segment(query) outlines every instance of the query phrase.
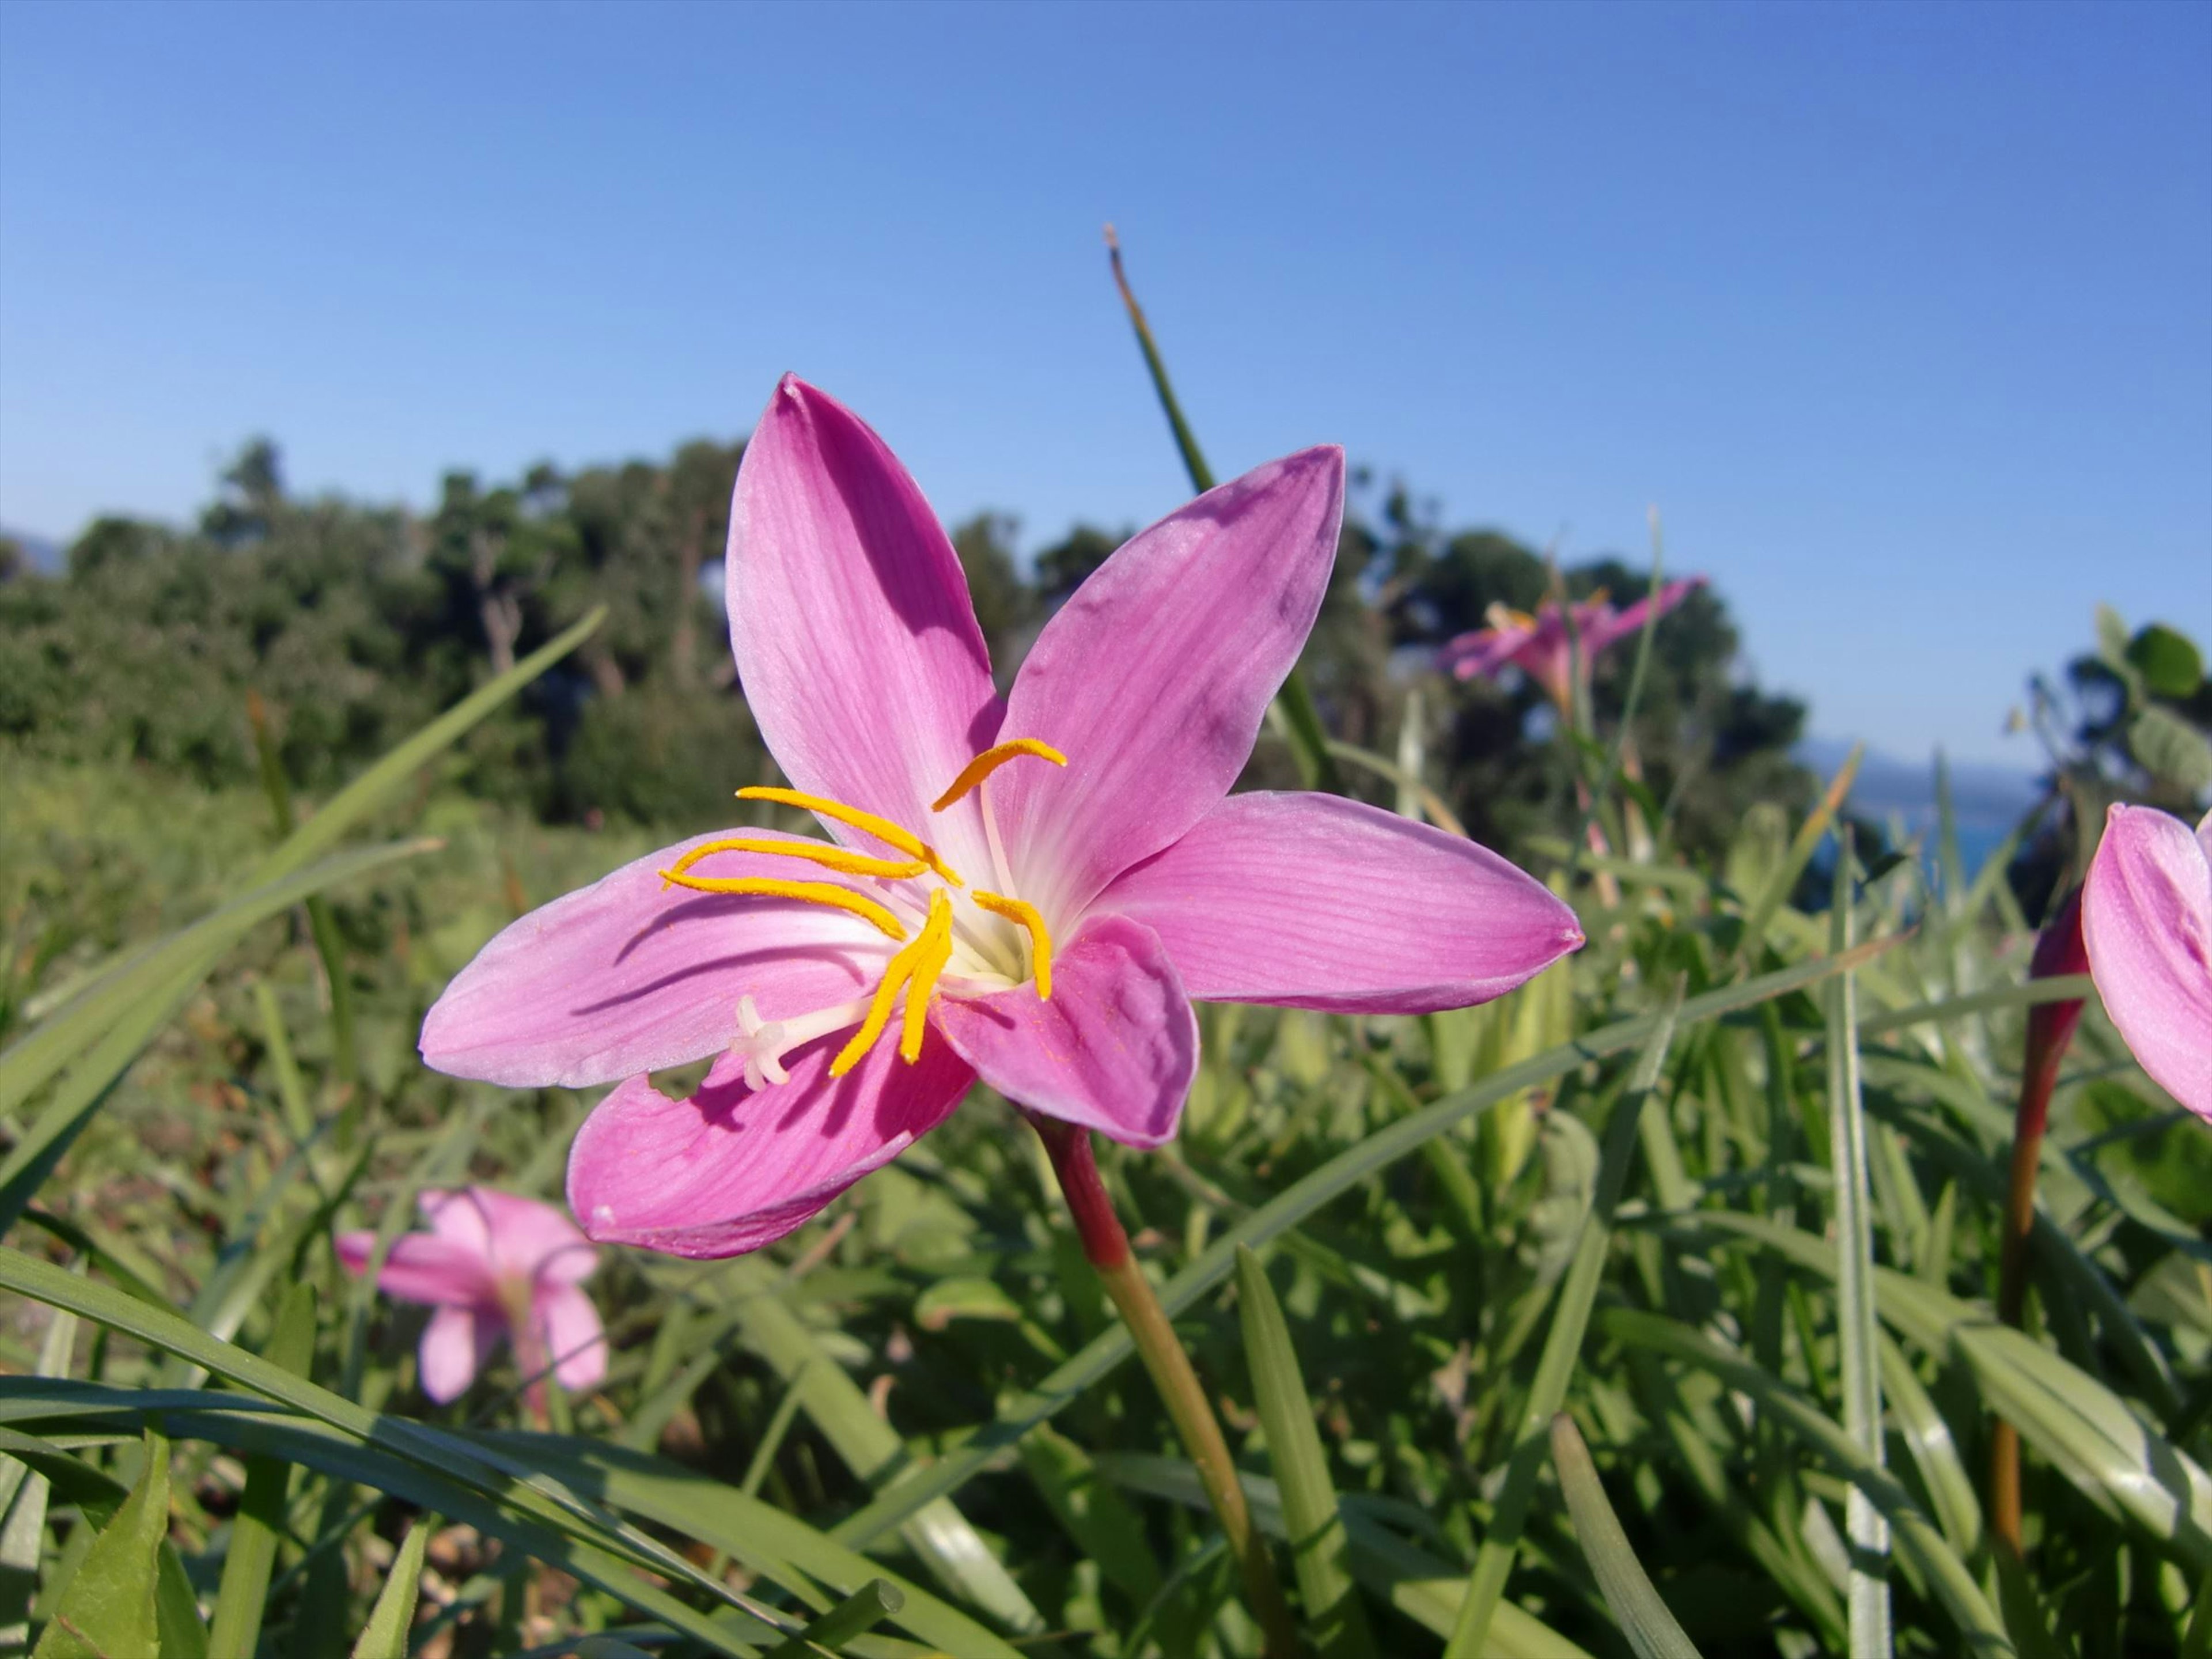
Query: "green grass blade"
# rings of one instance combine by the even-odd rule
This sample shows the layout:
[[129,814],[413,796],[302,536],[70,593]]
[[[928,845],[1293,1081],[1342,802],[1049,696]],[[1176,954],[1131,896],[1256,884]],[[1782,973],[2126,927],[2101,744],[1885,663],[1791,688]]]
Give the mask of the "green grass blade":
[[873,1629],[875,1626],[900,1611],[904,1601],[902,1594],[886,1580],[876,1578],[769,1653],[766,1659],[812,1659],[813,1656],[833,1652],[838,1646]]
[[[2068,1360],[2016,1330],[1996,1324],[1987,1309],[1951,1296],[1911,1276],[1885,1268],[1876,1271],[1876,1307],[1886,1323],[1923,1352],[1966,1364],[1990,1412],[2015,1424],[2026,1441],[2096,1505],[2112,1514],[2125,1513],[2191,1574],[2212,1570],[2212,1477],[2170,1440],[2147,1427],[2115,1393]],[[1669,1223],[1668,1230],[1684,1241],[1730,1234],[1777,1254],[1802,1270],[1832,1278],[1836,1267],[1833,1249],[1815,1236],[1762,1218],[1708,1211],[1689,1223]]]
[[1553,1462],[1583,1553],[1599,1583],[1601,1593],[1640,1659],[1700,1659],[1698,1650],[1677,1622],[1639,1563],[1607,1496],[1588,1449],[1571,1417],[1563,1413],[1553,1418],[1550,1435]]
[[[18,1219],[46,1176],[140,1052],[167,1023],[223,953],[254,925],[295,904],[305,895],[435,848],[435,841],[416,840],[343,853],[264,884],[156,949],[148,967],[161,967],[154,977],[127,976],[133,1000],[108,1016],[106,1007],[56,1016],[69,1025],[69,1041],[58,1048],[42,1051],[25,1069],[10,1073],[17,1082],[37,1074],[23,1092],[53,1073],[42,1068],[53,1053],[61,1055],[54,1068],[82,1054],[63,1078],[50,1103],[0,1164],[0,1233]],[[21,1054],[56,1027],[47,1025],[0,1060],[0,1072],[8,1072]],[[0,1082],[0,1097],[13,1085]]]
[[406,1659],[409,1634],[414,1620],[428,1542],[437,1522],[434,1514],[417,1516],[403,1541],[375,1603],[369,1621],[352,1650],[352,1659]]
[[843,1595],[853,1593],[876,1577],[888,1578],[905,1598],[895,1621],[919,1639],[971,1659],[1021,1659],[1018,1651],[968,1615],[798,1519],[696,1471],[601,1442],[507,1431],[477,1438],[513,1452],[518,1461],[556,1475],[569,1486],[744,1559],[769,1554]]
[[[1354,1575],[1369,1593],[1438,1637],[1447,1636],[1453,1627],[1466,1586],[1466,1571],[1427,1553],[1353,1508],[1346,1506],[1345,1524]],[[1148,1455],[1103,1453],[1096,1462],[1100,1474],[1127,1490],[1163,1498],[1197,1512],[1208,1510],[1208,1502],[1194,1468],[1185,1460]],[[1509,1601],[1498,1608],[1486,1659],[1591,1659],[1587,1651]],[[1273,1479],[1243,1474],[1255,1524],[1273,1539],[1287,1537],[1280,1493]]]
[[599,610],[405,740],[357,777],[258,864],[240,882],[241,896],[201,921],[119,962],[0,1057],[0,1120],[126,1014],[204,955],[219,956],[236,933],[226,932],[237,905],[270,902],[245,925],[319,892],[328,881],[292,884],[287,878],[323,856],[415,773],[576,646],[597,627],[604,613]]
[[1628,1084],[1607,1121],[1593,1198],[1561,1283],[1551,1323],[1505,1463],[1505,1472],[1445,1659],[1477,1659],[1488,1650],[1492,1621],[1510,1578],[1550,1440],[1552,1420],[1560,1410],[1583,1346],[1612,1237],[1612,1224],[1641,1134],[1647,1101],[1657,1089],[1684,1006],[1678,990],[1645,1042]]
[[118,1659],[118,1655],[155,1655],[161,1648],[157,1597],[161,1550],[169,1525],[169,1468],[167,1443],[150,1432],[145,1437],[143,1472],[128,1496],[97,1535],[76,1572],[63,1589],[35,1650],[34,1659]]
[[1863,757],[1863,744],[1855,745],[1824,792],[1823,797],[1794,836],[1783,860],[1750,908],[1738,952],[1740,961],[1754,964],[1770,926],[1816,852],[1821,839],[1828,831],[1851,787]]
[[[231,1531],[229,1548],[220,1582],[209,1643],[210,1659],[252,1659],[262,1620],[271,1574],[284,1527],[291,1467],[277,1459],[255,1458],[248,1462],[244,1492]],[[263,1358],[302,1377],[310,1374],[316,1331],[317,1297],[311,1285],[295,1285],[285,1298]]]
[[1662,1353],[1708,1372],[1749,1399],[1856,1490],[1864,1492],[1894,1532],[1899,1550],[1915,1563],[1957,1625],[1966,1651],[1991,1659],[2016,1652],[2000,1617],[1990,1605],[1969,1569],[1893,1476],[1865,1458],[1853,1437],[1784,1382],[1681,1322],[1657,1315],[1617,1308],[1600,1315],[1599,1324],[1613,1340]]
[[[779,1277],[766,1261],[750,1257],[731,1264],[731,1281],[739,1289],[738,1317],[745,1344],[775,1369],[798,1396],[807,1416],[860,1479],[877,1484],[908,1460],[902,1438],[870,1406],[865,1395],[783,1301]],[[938,1499],[919,1509],[901,1528],[905,1539],[945,1584],[1019,1633],[1044,1630],[1045,1620],[962,1514],[946,1499]]]
[[1370,1659],[1376,1650],[1349,1563],[1347,1542],[1335,1491],[1286,1322],[1259,1258],[1248,1248],[1238,1248],[1236,1267],[1240,1326],[1271,1465],[1274,1470],[1307,1626],[1321,1659]]
[[[1341,1194],[1500,1101],[1552,1081],[1591,1061],[1647,1043],[1667,1016],[1662,1012],[1615,1022],[1499,1073],[1377,1131],[1303,1177],[1222,1234],[1160,1291],[1163,1307],[1172,1318],[1232,1273],[1237,1244],[1256,1248],[1292,1229]],[[925,1503],[958,1489],[1037,1424],[1055,1414],[1132,1355],[1130,1339],[1118,1327],[1097,1338],[971,1436],[961,1449],[890,1487],[878,1499],[840,1524],[831,1535],[858,1548],[901,1525]],[[1683,1028],[1722,1017],[1814,984],[1837,970],[1893,947],[1894,939],[1861,945],[1848,959],[1821,958],[1717,989],[1684,1002],[1674,1018]]]
[[[1867,1130],[1861,1090],[1855,975],[1847,970],[1828,983],[1828,1097],[1838,1275],[1839,1370],[1843,1388],[1844,1426],[1864,1464],[1879,1470],[1885,1457],[1879,1366],[1879,1324],[1874,1304],[1874,1248]],[[1852,1659],[1890,1659],[1893,1646],[1887,1567],[1889,1543],[1886,1522],[1863,1487],[1855,1485],[1846,1498],[1846,1529],[1852,1558],[1846,1600]],[[1831,951],[1840,956],[1852,945],[1854,852],[1848,830],[1840,837],[1831,905]]]
[[[173,1312],[151,1308],[106,1286],[90,1283],[12,1249],[0,1248],[0,1285],[49,1305],[64,1308],[200,1364],[209,1371],[398,1458],[416,1461],[461,1490],[507,1506],[561,1539],[569,1539],[700,1589],[722,1600],[733,1600],[732,1593],[663,1544],[580,1501],[526,1463],[494,1455],[495,1446],[404,1419],[376,1413],[229,1344],[210,1337]],[[459,1514],[451,1502],[436,1503],[446,1513]]]

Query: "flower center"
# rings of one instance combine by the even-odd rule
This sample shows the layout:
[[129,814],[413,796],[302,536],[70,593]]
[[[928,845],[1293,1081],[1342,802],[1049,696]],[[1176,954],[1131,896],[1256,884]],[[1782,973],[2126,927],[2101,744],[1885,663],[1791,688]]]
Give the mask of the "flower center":
[[[739,998],[731,1053],[742,1058],[746,1084],[756,1090],[789,1080],[781,1059],[789,1050],[836,1031],[858,1027],[828,1068],[832,1078],[842,1076],[866,1056],[900,1012],[899,1054],[908,1065],[919,1060],[928,1014],[947,967],[974,969],[975,977],[1012,983],[1032,978],[1041,1000],[1052,992],[1052,940],[1042,915],[1022,898],[969,886],[928,842],[896,822],[837,801],[788,789],[755,786],[738,791],[738,798],[795,806],[850,827],[891,849],[892,857],[826,843],[741,835],[704,842],[659,872],[667,884],[708,893],[779,898],[836,908],[860,917],[899,945],[870,997],[778,1020],[763,1020],[751,995]],[[1009,885],[1007,862],[990,806],[988,779],[999,768],[1017,758],[1035,757],[1065,767],[1066,757],[1036,738],[1016,738],[977,754],[931,806],[938,813],[980,789],[981,817],[997,883]],[[791,858],[829,873],[875,884],[872,891],[833,880],[696,874],[695,866],[726,852]],[[909,939],[908,923],[918,899],[924,911],[918,932]]]

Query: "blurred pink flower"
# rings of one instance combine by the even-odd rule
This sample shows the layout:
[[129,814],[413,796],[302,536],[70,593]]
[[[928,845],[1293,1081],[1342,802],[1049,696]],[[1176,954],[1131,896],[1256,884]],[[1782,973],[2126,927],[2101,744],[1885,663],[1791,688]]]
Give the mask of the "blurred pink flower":
[[2156,809],[2115,805],[2083,888],[2082,918],[2090,970],[2108,1013],[2144,1070],[2188,1109],[2212,1121],[2212,813],[2191,833],[2184,822]]
[[[568,1389],[591,1389],[605,1376],[607,1351],[600,1317],[580,1285],[596,1267],[596,1252],[565,1214],[553,1205],[474,1186],[456,1191],[424,1191],[418,1204],[430,1231],[396,1237],[376,1282],[384,1295],[434,1308],[420,1342],[419,1367],[422,1389],[441,1404],[461,1395],[501,1335],[512,1340],[521,1372],[532,1377],[550,1365],[557,1380]],[[341,1233],[335,1241],[340,1261],[356,1274],[364,1272],[373,1254],[375,1235],[366,1231]]]
[[[1707,580],[1697,575],[1670,583],[1625,609],[1616,611],[1602,592],[1586,600],[1573,602],[1567,615],[1555,600],[1547,600],[1534,617],[1493,604],[1487,614],[1488,627],[1455,637],[1441,648],[1440,665],[1462,680],[1480,676],[1497,679],[1509,665],[1527,673],[1563,711],[1572,703],[1571,671],[1577,656],[1585,684],[1595,659],[1617,641],[1640,631],[1653,611],[1662,617]],[[1571,641],[1568,623],[1571,617],[1575,637]]]
[[[945,1119],[977,1077],[1023,1107],[1144,1147],[1171,1139],[1198,1060],[1192,997],[1358,1012],[1419,1012],[1478,1002],[1506,992],[1582,942],[1572,911],[1532,878],[1481,847],[1353,801],[1323,794],[1228,793],[1314,621],[1335,556],[1344,490],[1341,451],[1310,448],[1212,490],[1123,545],[1048,621],[1002,700],[956,553],[917,487],[876,434],[836,401],[787,376],[747,443],[734,494],[724,586],[742,690],[763,739],[795,787],[738,793],[815,811],[836,843],[754,830],[696,838],[636,862],[512,924],[458,976],[424,1021],[422,1052],[438,1070],[514,1086],[618,1085],[589,1116],[571,1153],[568,1195],[589,1237],[699,1257],[750,1251],[784,1235]],[[646,1073],[718,1055],[692,1099],[665,1097]]]

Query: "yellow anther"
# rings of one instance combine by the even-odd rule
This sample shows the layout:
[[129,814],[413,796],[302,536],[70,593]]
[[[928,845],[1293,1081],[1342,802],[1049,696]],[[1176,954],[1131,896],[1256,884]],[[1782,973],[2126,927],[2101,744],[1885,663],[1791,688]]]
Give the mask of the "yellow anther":
[[972,896],[981,908],[1023,927],[1027,932],[1032,948],[1034,975],[1041,1001],[1051,999],[1052,941],[1044,920],[1033,904],[978,890]]
[[998,768],[1019,757],[1035,757],[1063,767],[1068,763],[1066,755],[1038,739],[1024,738],[996,744],[975,757],[964,767],[950,787],[932,804],[932,811],[943,811],[969,793]]
[[780,787],[755,786],[736,791],[738,799],[768,801],[805,810],[860,830],[896,848],[954,885],[963,885],[960,877],[943,863],[936,851],[915,834],[887,818],[824,798]]
[[784,880],[764,878],[717,878],[694,876],[678,870],[664,870],[659,872],[670,884],[707,893],[785,898],[842,909],[866,920],[895,941],[906,939],[905,927],[889,908],[872,899],[835,884]]
[[939,975],[951,957],[952,915],[950,901],[943,888],[933,891],[929,914],[921,937],[915,941],[916,960],[908,985],[899,1053],[909,1065],[919,1060],[926,1028],[927,1013]]
[[1526,631],[1534,630],[1537,626],[1536,618],[1528,613],[1506,606],[1501,602],[1492,602],[1485,613],[1485,623],[1492,629],[1502,632],[1516,629]]
[[679,874],[712,854],[731,852],[792,857],[812,862],[843,873],[890,878],[903,878],[919,875],[927,867],[922,860],[890,860],[822,842],[740,836],[715,841],[691,849],[678,861],[674,868]]
[[[905,1028],[902,1031],[901,1052],[910,1062],[918,1057],[927,1004],[938,976],[949,957],[951,915],[949,899],[941,889],[932,893],[930,912],[921,935],[890,957],[861,1025],[831,1062],[828,1073],[834,1079],[845,1075],[866,1055],[886,1030],[902,988],[910,988]],[[910,1033],[912,1051],[908,1053]]]

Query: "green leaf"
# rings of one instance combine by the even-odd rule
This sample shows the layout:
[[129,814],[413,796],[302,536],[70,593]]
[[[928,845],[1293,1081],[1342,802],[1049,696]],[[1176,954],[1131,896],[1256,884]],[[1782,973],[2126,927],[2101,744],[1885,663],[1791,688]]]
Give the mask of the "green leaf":
[[1578,1363],[1611,1240],[1613,1214],[1620,1202],[1643,1127],[1647,1103],[1659,1087],[1668,1052],[1685,1008],[1678,989],[1645,1041],[1636,1066],[1606,1123],[1590,1204],[1574,1243],[1542,1351],[1505,1462],[1504,1478],[1446,1654],[1448,1659],[1479,1659],[1488,1649],[1492,1622],[1510,1577],[1557,1413]]
[[2100,659],[2126,686],[2131,702],[2139,700],[2144,689],[2141,675],[2130,659],[2130,640],[2125,623],[2116,611],[2107,605],[2100,604],[2094,613]]
[[[1346,1191],[1502,1100],[1553,1081],[1591,1060],[1642,1046],[1668,1015],[1655,1012],[1621,1020],[1575,1038],[1392,1122],[1307,1174],[1224,1232],[1160,1291],[1160,1302],[1170,1318],[1189,1307],[1233,1271],[1237,1245],[1259,1246],[1291,1230]],[[858,1548],[900,1525],[926,1503],[960,1488],[1038,1423],[1047,1420],[1133,1354],[1127,1331],[1117,1326],[1099,1336],[972,1434],[960,1449],[896,1485],[835,1528],[831,1536]],[[1899,942],[1890,939],[1862,945],[1847,958],[1819,958],[1709,992],[1685,1002],[1673,1017],[1686,1029],[1818,982],[1842,968],[1870,959]]]
[[[1885,1458],[1879,1364],[1879,1323],[1874,1304],[1874,1244],[1866,1121],[1862,1092],[1856,979],[1848,970],[1827,984],[1827,1067],[1830,1164],[1838,1269],[1838,1370],[1844,1394],[1844,1426],[1864,1464],[1879,1470]],[[1846,1530],[1852,1554],[1846,1598],[1851,1659],[1888,1659],[1894,1647],[1887,1565],[1890,1546],[1886,1522],[1864,1487],[1855,1485],[1846,1497]],[[1848,826],[1841,833],[1830,909],[1832,951],[1841,955],[1852,944],[1852,874],[1856,860]]]
[[[284,1527],[291,1467],[277,1458],[256,1457],[248,1461],[244,1493],[231,1529],[229,1547],[220,1583],[209,1642],[210,1659],[252,1659],[263,1617],[271,1572]],[[315,1339],[317,1298],[313,1285],[295,1284],[283,1303],[263,1358],[301,1377],[309,1375]]]
[[1553,1418],[1550,1433],[1553,1464],[1584,1556],[1598,1582],[1601,1594],[1640,1659],[1701,1659],[1696,1649],[1668,1608],[1638,1559],[1607,1496],[1590,1454],[1571,1418],[1563,1413]]
[[2125,659],[2141,673],[2145,685],[2155,696],[2180,700],[2192,696],[2204,678],[2203,659],[2197,647],[2188,636],[2165,624],[2154,623],[2140,629],[2126,647]]
[[898,1613],[905,1601],[902,1594],[890,1583],[878,1577],[771,1651],[766,1659],[811,1659],[811,1656],[833,1652],[836,1646],[868,1632],[884,1619]]
[[2139,711],[2129,726],[2129,750],[2135,760],[2154,776],[2197,795],[2212,786],[2212,743],[2196,727],[2165,708],[2152,706]]
[[[1440,1638],[1452,1632],[1465,1593],[1466,1571],[1439,1559],[1348,1504],[1344,1518],[1353,1570],[1363,1588]],[[1137,1454],[1102,1454],[1097,1461],[1100,1474],[1131,1490],[1163,1497],[1195,1511],[1211,1507],[1194,1467],[1184,1460]],[[1498,1607],[1485,1659],[1590,1659],[1587,1651],[1509,1601]],[[1279,1490],[1273,1480],[1247,1473],[1239,1476],[1249,1498],[1255,1525],[1273,1538],[1287,1536]]]
[[[348,785],[261,861],[240,884],[240,896],[205,919],[116,963],[36,1030],[0,1055],[0,1118],[117,1024],[190,970],[193,984],[250,926],[343,878],[339,872],[299,883],[287,880],[329,850],[422,766],[521,690],[595,629],[605,612],[597,611],[408,738]],[[262,907],[242,917],[240,907]],[[332,859],[332,872],[346,868]]]
[[94,1539],[77,1571],[63,1590],[35,1650],[34,1659],[153,1659],[162,1651],[157,1605],[161,1545],[166,1541],[169,1520],[169,1474],[167,1443],[149,1431],[144,1439],[144,1468],[136,1486]]
[[[1876,1272],[1876,1305],[1885,1322],[1923,1352],[1966,1364],[1990,1412],[2014,1424],[2027,1443],[2105,1512],[2127,1514],[2191,1574],[2212,1570],[2212,1477],[2170,1441],[2151,1430],[2110,1389],[2063,1358],[2015,1329],[1996,1324],[1987,1309],[1962,1300],[1907,1275],[1884,1267]],[[1834,1253],[1814,1236],[1765,1218],[1717,1211],[1700,1212],[1694,1222],[1669,1222],[1668,1230],[1686,1239],[1725,1232],[1757,1243],[1808,1271],[1832,1277]]]
[[[771,1265],[757,1257],[733,1261],[727,1272],[738,1292],[738,1314],[745,1344],[773,1366],[799,1396],[802,1409],[856,1474],[873,1484],[881,1482],[908,1461],[905,1443],[781,1298],[782,1284]],[[963,1515],[949,1500],[938,1500],[921,1507],[902,1527],[906,1540],[947,1588],[969,1599],[1018,1632],[1042,1631],[1046,1620]]]
[[49,1103],[0,1164],[0,1233],[19,1218],[51,1170],[143,1049],[167,1023],[223,953],[257,923],[288,909],[307,894],[437,848],[435,841],[418,840],[337,854],[316,866],[270,880],[153,949],[143,967],[122,976],[128,1000],[113,1006],[94,992],[0,1057],[0,1102],[13,1103],[79,1054],[84,1057],[64,1076]]
[[1990,1659],[2015,1651],[1998,1615],[1987,1601],[1970,1570],[1895,1479],[1865,1456],[1851,1436],[1788,1384],[1711,1337],[1677,1320],[1625,1309],[1613,1309],[1599,1316],[1602,1328],[1614,1340],[1669,1355],[1709,1373],[1746,1396],[1869,1500],[1893,1531],[1898,1553],[1924,1574],[1933,1591],[1954,1620],[1969,1649]]
[[427,1513],[416,1518],[402,1543],[367,1626],[352,1650],[352,1659],[406,1659],[409,1634],[413,1625],[427,1546],[436,1522],[434,1516]]
[[1271,1464],[1275,1473],[1307,1624],[1322,1659],[1364,1659],[1376,1651],[1349,1564],[1347,1542],[1333,1480],[1283,1313],[1256,1254],[1240,1245],[1236,1256],[1240,1325]]

